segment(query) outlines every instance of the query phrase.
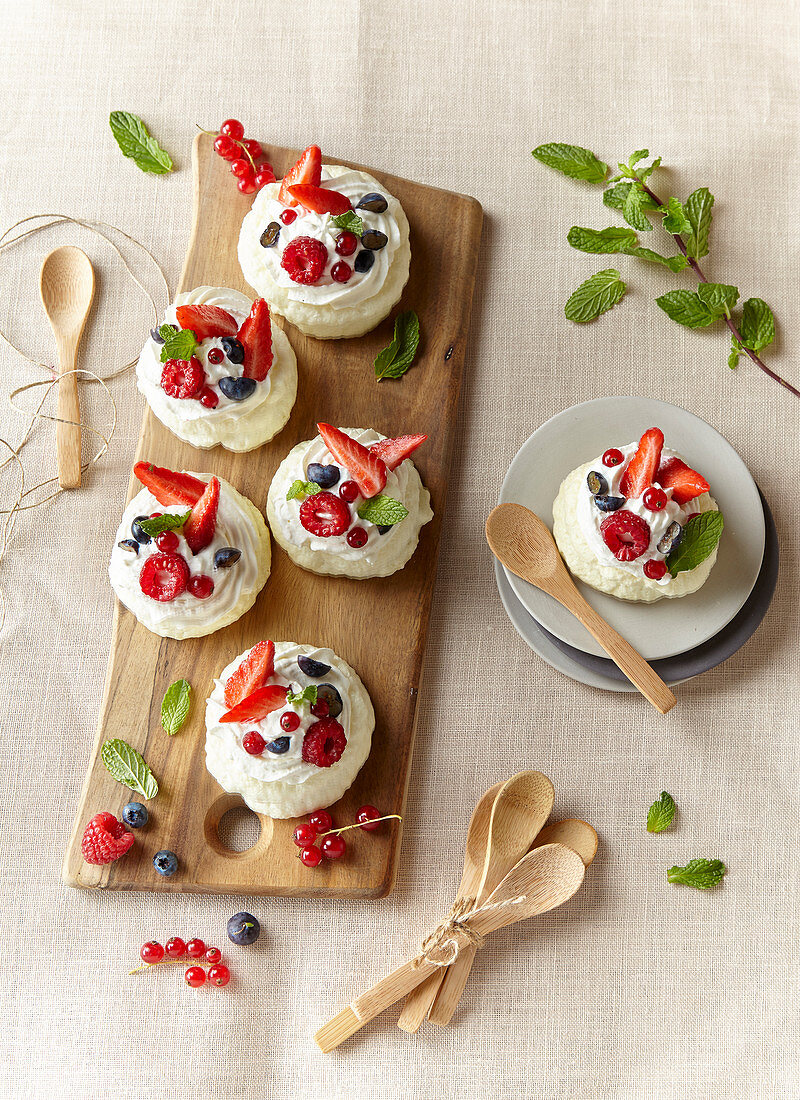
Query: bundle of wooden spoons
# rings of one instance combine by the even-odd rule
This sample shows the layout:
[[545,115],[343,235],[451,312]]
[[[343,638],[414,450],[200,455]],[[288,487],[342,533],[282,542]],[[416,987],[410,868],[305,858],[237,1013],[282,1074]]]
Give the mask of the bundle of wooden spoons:
[[526,770],[487,791],[476,806],[469,824],[463,875],[457,896],[448,916],[423,941],[419,953],[351,1003],[318,1031],[314,1039],[325,1053],[333,1050],[368,1022],[403,997],[409,996],[398,1025],[411,1033],[417,1030],[427,1014],[433,1022],[444,1025],[450,1021],[468,977],[475,953],[489,932],[560,906],[577,891],[597,850],[597,835],[591,826],[575,819],[557,821],[544,828],[555,798],[552,783],[542,773]]

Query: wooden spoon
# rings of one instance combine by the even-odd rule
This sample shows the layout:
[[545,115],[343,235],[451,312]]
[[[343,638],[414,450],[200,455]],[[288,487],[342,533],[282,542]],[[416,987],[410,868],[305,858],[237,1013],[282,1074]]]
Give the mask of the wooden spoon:
[[[549,911],[564,903],[578,891],[586,870],[579,855],[563,845],[551,844],[530,851],[508,874],[489,897],[486,905],[510,901],[523,897],[524,901],[503,908],[475,912],[466,918],[465,923],[482,935],[535,915]],[[329,1052],[355,1033],[368,1022],[411,991],[438,967],[426,959],[411,959],[363,994],[359,996],[320,1029],[314,1037],[323,1052]]]
[[[538,771],[524,771],[510,778],[502,787],[496,798],[491,812],[488,843],[482,875],[475,894],[476,906],[481,905],[529,849],[550,815],[554,800],[554,790],[551,781]],[[432,1023],[443,1026],[449,1022],[458,1004],[473,964],[476,948],[465,947],[444,975],[438,994],[429,1014]]]
[[666,714],[676,703],[676,697],[640,654],[599,615],[579,593],[566,568],[550,531],[536,514],[518,503],[500,504],[491,511],[486,522],[486,537],[492,552],[507,569],[553,597],[575,616],[586,628],[628,678],[659,712]]
[[532,848],[552,843],[559,843],[575,851],[581,858],[586,868],[593,862],[598,848],[598,835],[592,826],[582,820],[570,818],[553,822],[545,826],[535,839]]
[[50,253],[43,262],[40,274],[40,294],[43,305],[56,338],[60,376],[58,390],[58,421],[56,430],[59,485],[63,488],[75,488],[81,485],[81,443],[80,412],[77,377],[74,373],[78,347],[94,294],[95,280],[92,265],[83,251],[75,246],[63,246]]
[[[469,823],[462,876],[455,900],[476,896],[483,876],[489,837],[489,824],[495,800],[504,784],[498,782],[484,794],[475,806]],[[415,988],[408,996],[397,1024],[403,1030],[413,1034],[418,1030],[433,1004],[445,975],[446,968],[437,968],[436,972]]]

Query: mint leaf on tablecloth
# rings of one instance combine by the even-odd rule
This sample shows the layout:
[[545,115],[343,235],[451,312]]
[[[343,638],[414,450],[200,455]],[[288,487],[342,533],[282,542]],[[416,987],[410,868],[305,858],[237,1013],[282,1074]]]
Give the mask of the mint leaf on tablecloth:
[[589,150],[575,145],[556,143],[549,143],[540,146],[532,151],[532,155],[542,163],[559,171],[571,178],[593,183],[604,182],[609,170],[608,165],[601,161]]
[[693,228],[687,217],[683,204],[677,198],[671,197],[660,209],[664,215],[662,225],[665,231],[674,235],[689,234]]
[[313,495],[321,491],[321,487],[317,484],[312,482],[306,482],[298,479],[293,482],[287,492],[286,497],[287,501],[295,499],[305,499],[308,495]]
[[568,319],[577,323],[585,323],[594,319],[610,309],[619,302],[626,292],[626,285],[621,279],[619,271],[611,268],[598,272],[579,286],[570,297],[565,306],[565,315]]
[[165,513],[159,516],[146,519],[139,520],[138,524],[146,534],[153,538],[167,531],[177,530],[185,524],[191,514],[191,509],[183,513],[174,514],[172,513]]
[[[603,201],[605,205],[611,208],[621,210],[624,208],[625,200],[632,185],[630,181],[622,181],[617,183],[603,192]],[[642,200],[642,209],[647,210],[659,210],[657,204],[653,202],[650,196],[644,193]]]
[[706,889],[718,885],[728,870],[720,859],[697,858],[692,860],[684,867],[674,866],[667,870],[668,882],[675,884],[684,884],[700,889]]
[[330,217],[330,223],[343,230],[351,232],[360,238],[364,232],[363,219],[352,210]]
[[623,252],[627,249],[637,247],[637,238],[634,230],[621,227],[609,227],[601,230],[574,226],[568,231],[567,242],[574,248],[583,252],[595,254],[610,254]]
[[739,296],[738,288],[727,284],[711,283],[702,283],[698,286],[697,293],[701,301],[718,317],[730,315],[730,311],[735,305]]
[[420,336],[420,325],[418,315],[413,311],[407,311],[398,315],[395,321],[393,339],[387,347],[379,353],[374,362],[375,375],[378,381],[387,378],[399,378],[408,370],[416,354]]
[[113,739],[103,743],[101,750],[101,758],[102,762],[113,778],[122,783],[131,790],[139,794],[146,799],[153,799],[158,792],[158,784],[150,769],[139,752],[122,739]]
[[653,833],[659,833],[663,831],[672,823],[676,810],[676,805],[671,795],[663,790],[659,799],[652,804],[648,812],[647,821],[647,831]]
[[360,518],[379,526],[393,526],[407,517],[409,513],[402,503],[390,497],[380,494],[366,500],[358,507],[357,512]]
[[732,369],[736,369],[739,358],[743,352],[743,345],[734,337],[732,337],[731,350],[728,359],[728,366]]
[[683,289],[671,291],[657,298],[656,303],[669,317],[685,327],[694,328],[705,327],[717,320],[717,315],[702,302],[697,293]]
[[644,203],[645,193],[640,184],[633,184],[627,193],[622,210],[625,221],[634,228],[641,231],[652,231],[653,227],[644,212],[645,207]]
[[294,692],[291,687],[287,688],[287,694],[286,698],[288,704],[296,706],[302,705],[303,702],[308,702],[310,706],[315,704],[317,700],[318,685],[307,685],[299,692]]
[[677,272],[681,271],[688,265],[688,261],[683,254],[678,254],[670,257],[666,257],[646,247],[638,246],[633,248],[623,250],[625,254],[634,256],[647,261],[657,263],[668,268],[671,272]]
[[757,352],[773,342],[775,334],[775,325],[774,318],[771,308],[760,298],[750,298],[744,302],[740,330],[743,346]]
[[687,253],[690,257],[698,259],[708,255],[708,241],[712,218],[712,208],[714,204],[714,197],[707,188],[703,187],[696,190],[688,197],[684,205],[685,212],[691,226],[691,231],[686,242]]
[[163,364],[171,359],[189,360],[198,346],[195,334],[191,329],[182,329],[166,339],[160,354],[160,359]]
[[161,707],[161,723],[163,728],[168,734],[173,735],[179,731],[188,716],[191,698],[191,686],[187,680],[182,679],[171,684],[164,696]]
[[164,174],[172,171],[173,163],[169,155],[149,133],[143,121],[136,115],[123,111],[112,111],[108,119],[113,134],[124,156],[133,159],[139,168],[147,173]]
[[679,544],[667,557],[666,563],[670,573],[673,577],[684,571],[690,571],[707,559],[716,547],[720,539],[724,524],[723,515],[718,511],[708,511],[692,517],[685,526],[683,536]]

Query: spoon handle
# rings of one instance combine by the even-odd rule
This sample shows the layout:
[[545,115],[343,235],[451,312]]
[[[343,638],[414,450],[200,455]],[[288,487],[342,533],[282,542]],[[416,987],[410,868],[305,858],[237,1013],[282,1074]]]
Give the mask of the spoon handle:
[[80,410],[77,374],[73,373],[75,366],[77,349],[76,345],[59,340],[58,347],[59,371],[56,436],[59,486],[64,489],[77,488],[81,486],[81,441]]

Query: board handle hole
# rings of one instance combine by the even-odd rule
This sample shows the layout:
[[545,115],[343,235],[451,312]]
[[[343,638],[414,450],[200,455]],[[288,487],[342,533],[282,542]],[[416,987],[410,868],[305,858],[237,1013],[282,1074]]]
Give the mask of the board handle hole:
[[227,810],[220,818],[217,827],[217,835],[220,843],[225,850],[240,853],[248,851],[257,844],[261,834],[261,823],[257,815],[246,806],[236,806]]

